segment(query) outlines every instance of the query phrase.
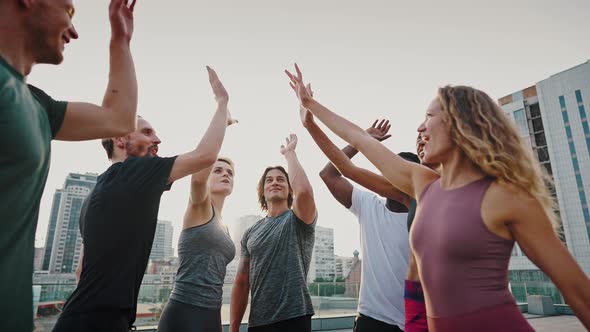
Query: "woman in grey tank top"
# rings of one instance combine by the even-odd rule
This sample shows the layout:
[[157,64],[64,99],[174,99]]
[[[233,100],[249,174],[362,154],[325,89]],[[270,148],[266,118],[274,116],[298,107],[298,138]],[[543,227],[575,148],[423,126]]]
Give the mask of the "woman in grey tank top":
[[221,319],[222,289],[226,272],[226,267],[233,259],[235,255],[235,248],[227,228],[221,221],[221,213],[225,199],[232,192],[234,171],[233,163],[229,159],[221,158],[210,168],[194,174],[191,180],[191,191],[178,246],[179,266],[174,287],[169,300],[162,314],[158,327],[158,332],[188,332],[221,331]]

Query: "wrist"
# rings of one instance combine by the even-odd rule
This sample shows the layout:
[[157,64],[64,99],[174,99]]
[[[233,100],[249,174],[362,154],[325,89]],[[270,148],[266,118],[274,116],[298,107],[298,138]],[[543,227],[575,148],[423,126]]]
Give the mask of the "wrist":
[[309,109],[309,107],[314,101],[313,97],[302,97],[301,100],[301,105],[305,108]]
[[110,48],[126,48],[128,49],[130,45],[130,40],[126,38],[122,37],[119,37],[111,36],[110,43]]
[[225,98],[223,99],[218,99],[217,102],[218,107],[223,108],[228,108],[229,98]]
[[283,153],[285,154],[283,154],[286,159],[288,159],[296,157],[296,153],[295,150],[290,150],[285,152]]

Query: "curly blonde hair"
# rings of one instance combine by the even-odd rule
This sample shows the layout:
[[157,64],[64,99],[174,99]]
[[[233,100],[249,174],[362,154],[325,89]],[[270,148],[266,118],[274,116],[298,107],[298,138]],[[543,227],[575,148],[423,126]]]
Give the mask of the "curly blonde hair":
[[501,183],[511,184],[529,193],[541,204],[550,220],[557,234],[559,225],[555,212],[556,205],[549,192],[548,186],[552,184],[552,180],[533,155],[531,149],[526,146],[520,137],[514,123],[510,120],[497,103],[484,92],[468,86],[446,86],[438,89],[438,99],[440,103],[444,120],[448,127],[452,141],[459,147],[466,156],[486,174],[494,178]]

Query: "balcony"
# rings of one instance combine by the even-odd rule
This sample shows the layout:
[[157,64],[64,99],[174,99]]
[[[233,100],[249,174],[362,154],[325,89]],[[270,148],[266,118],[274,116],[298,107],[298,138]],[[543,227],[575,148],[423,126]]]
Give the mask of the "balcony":
[[[338,282],[336,283],[316,283],[308,284],[315,312],[312,322],[313,331],[351,331],[358,304],[359,284]],[[511,288],[523,312],[527,312],[526,295],[546,295],[551,297],[555,306],[557,313],[569,316],[554,316],[548,317],[525,314],[525,316],[537,331],[551,331],[554,326],[567,326],[568,330],[561,327],[560,331],[584,331],[582,325],[572,313],[568,306],[563,303],[563,298],[555,287],[550,282],[522,282],[511,284]],[[74,291],[76,284],[69,282],[64,283],[38,283],[33,286],[34,302],[35,332],[50,332],[54,325],[68,296]],[[137,317],[135,325],[139,331],[155,331],[162,311],[167,302],[173,286],[171,282],[142,283],[138,299]],[[223,289],[222,322],[224,326],[224,332],[228,330],[229,320],[230,300],[232,284],[225,284]],[[244,316],[241,331],[246,331],[247,322],[249,311],[248,307]]]

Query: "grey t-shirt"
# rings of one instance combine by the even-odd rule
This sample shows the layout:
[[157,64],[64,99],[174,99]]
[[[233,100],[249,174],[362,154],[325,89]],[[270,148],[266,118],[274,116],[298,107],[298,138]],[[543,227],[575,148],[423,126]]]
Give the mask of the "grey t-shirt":
[[227,266],[235,256],[235,248],[226,226],[219,221],[214,211],[211,220],[205,224],[185,229],[181,233],[178,246],[179,266],[173,290],[170,298],[177,301],[208,309],[219,309],[222,305],[222,290]]
[[314,245],[316,217],[313,224],[307,225],[295,215],[290,209],[276,217],[267,217],[259,221],[245,232],[241,241],[241,256],[250,258],[249,280],[251,291],[251,305],[249,321],[250,327],[267,325],[293,318],[314,314],[311,298],[307,286],[307,277]]

